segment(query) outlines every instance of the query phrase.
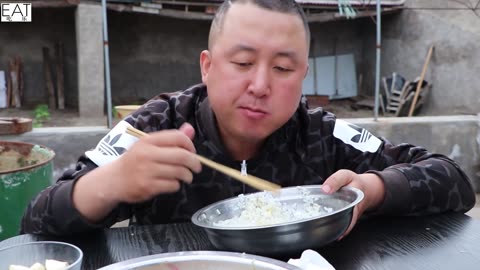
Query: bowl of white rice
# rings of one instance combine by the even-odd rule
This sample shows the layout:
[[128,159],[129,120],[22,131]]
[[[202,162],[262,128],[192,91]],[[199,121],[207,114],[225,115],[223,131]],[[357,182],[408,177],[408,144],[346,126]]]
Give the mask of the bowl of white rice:
[[325,194],[319,185],[304,186],[283,188],[276,192],[259,192],[235,197],[212,204],[197,211],[192,217],[192,222],[206,231],[209,239],[217,249],[266,255],[285,255],[299,253],[305,249],[318,248],[328,244],[339,238],[347,229],[352,219],[354,207],[362,200],[364,196],[361,190],[351,187],[344,187],[332,194]]

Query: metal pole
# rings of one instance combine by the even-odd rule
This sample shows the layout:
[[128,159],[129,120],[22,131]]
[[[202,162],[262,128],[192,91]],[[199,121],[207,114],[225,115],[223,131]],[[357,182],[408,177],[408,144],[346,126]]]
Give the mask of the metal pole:
[[107,104],[107,124],[108,128],[112,128],[112,108],[111,91],[110,78],[109,55],[108,38],[107,17],[106,0],[102,0],[102,10],[103,32],[104,55],[105,73],[106,92]]
[[315,44],[315,39],[312,39],[311,46],[312,53],[313,57],[312,56],[313,62],[313,70],[314,90],[314,94],[317,95],[318,95],[318,83],[316,73],[317,75],[316,62]]
[[376,34],[377,32],[376,49],[376,66],[375,87],[375,93],[374,120],[377,121],[378,115],[379,99],[380,77],[381,52],[381,9],[380,0],[376,0],[376,9],[377,29]]

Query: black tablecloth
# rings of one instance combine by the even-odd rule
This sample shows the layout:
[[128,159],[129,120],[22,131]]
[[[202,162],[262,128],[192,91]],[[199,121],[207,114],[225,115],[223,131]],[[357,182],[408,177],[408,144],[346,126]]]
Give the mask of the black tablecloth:
[[[438,215],[419,217],[379,217],[361,221],[347,237],[317,250],[338,270],[349,269],[378,269],[398,270],[416,269],[449,270],[456,269],[461,270],[480,269],[480,221],[471,218],[463,214],[451,213]],[[105,229],[101,231],[72,237],[51,237],[31,235],[20,235],[0,242],[0,248],[14,244],[32,241],[47,240],[65,241],[76,245],[84,251],[83,269],[96,269],[109,264],[137,257],[168,252],[200,250],[216,250],[209,241],[205,232],[191,223],[181,224],[172,224]],[[297,257],[301,254],[291,254],[291,257]],[[288,258],[276,258],[284,261]]]

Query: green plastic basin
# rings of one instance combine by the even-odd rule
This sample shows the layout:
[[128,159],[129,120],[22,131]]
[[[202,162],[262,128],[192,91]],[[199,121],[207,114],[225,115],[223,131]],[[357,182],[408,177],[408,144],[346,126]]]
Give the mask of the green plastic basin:
[[43,146],[20,142],[0,141],[0,241],[18,234],[20,227],[20,222],[24,212],[29,202],[42,190],[51,185],[53,178],[53,159],[55,155],[54,151]]

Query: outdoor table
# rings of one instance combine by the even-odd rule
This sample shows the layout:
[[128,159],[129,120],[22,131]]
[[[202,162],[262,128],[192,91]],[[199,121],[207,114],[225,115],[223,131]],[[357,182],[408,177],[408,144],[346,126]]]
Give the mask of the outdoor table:
[[[440,270],[462,269],[460,270],[480,269],[480,221],[459,213],[449,213],[436,215],[417,217],[378,217],[362,220],[347,237],[316,250],[322,255],[338,270],[349,269],[372,269],[405,270],[410,269],[421,270],[425,269]],[[216,250],[209,241],[205,232],[191,223],[179,223],[117,228],[112,228],[73,237],[60,237],[40,236],[28,234],[16,236],[0,242],[0,248],[19,243],[44,240],[63,241],[75,244],[84,251],[83,269],[96,269],[117,262],[137,257],[168,252],[204,250]],[[297,257],[301,254],[293,254],[289,257]],[[276,258],[284,261],[289,258]]]

